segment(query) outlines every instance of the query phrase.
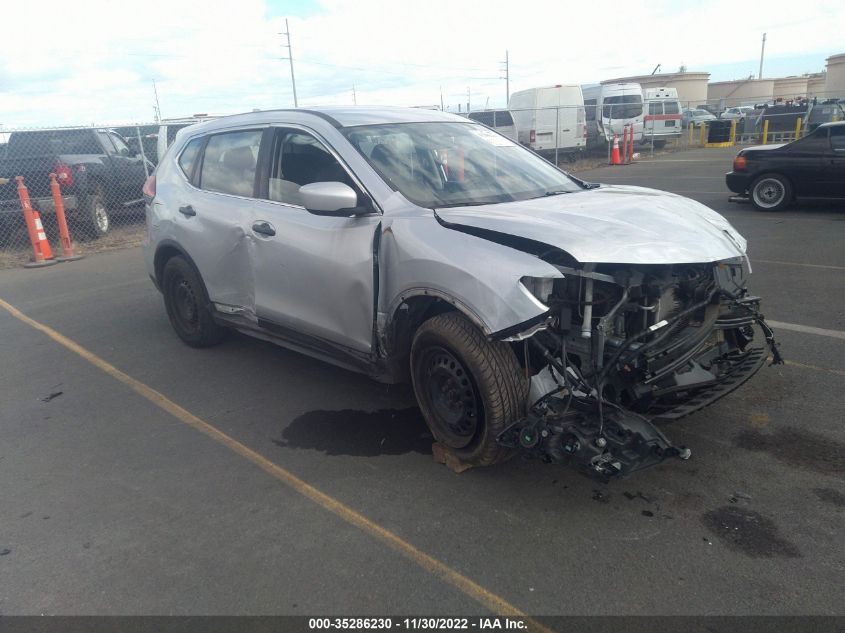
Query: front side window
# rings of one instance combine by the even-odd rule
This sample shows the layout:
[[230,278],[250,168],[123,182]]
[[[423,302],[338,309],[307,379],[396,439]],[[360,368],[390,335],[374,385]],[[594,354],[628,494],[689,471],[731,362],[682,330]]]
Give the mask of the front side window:
[[253,196],[257,158],[262,134],[262,129],[216,134],[209,138],[203,157],[199,186],[205,190],[248,197]]
[[450,122],[391,124],[353,127],[342,130],[345,136],[390,186],[421,207],[433,208],[502,203],[582,190],[579,185],[548,162],[517,144],[477,124]]
[[268,199],[292,205],[302,206],[299,189],[302,185],[318,182],[341,182],[357,190],[357,186],[342,166],[320,141],[310,134],[299,130],[286,130],[282,129],[277,131],[273,146],[267,195]]

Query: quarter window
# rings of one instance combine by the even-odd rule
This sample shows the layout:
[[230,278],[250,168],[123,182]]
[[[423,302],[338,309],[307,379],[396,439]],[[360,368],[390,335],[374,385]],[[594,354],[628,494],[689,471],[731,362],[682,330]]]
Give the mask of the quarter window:
[[279,130],[274,141],[267,194],[269,199],[292,205],[302,206],[299,190],[300,186],[316,182],[341,182],[348,185],[357,191],[357,187],[346,171],[330,152],[313,135],[297,130]]
[[192,179],[193,172],[197,157],[202,144],[203,138],[197,138],[188,143],[182,152],[178,160],[180,168],[188,179]]
[[210,137],[204,153],[201,170],[200,187],[205,190],[248,197],[253,196],[257,158],[262,134],[262,130],[249,130],[214,135]]
[[840,152],[845,152],[845,127],[842,126],[830,127],[830,143],[833,150]]

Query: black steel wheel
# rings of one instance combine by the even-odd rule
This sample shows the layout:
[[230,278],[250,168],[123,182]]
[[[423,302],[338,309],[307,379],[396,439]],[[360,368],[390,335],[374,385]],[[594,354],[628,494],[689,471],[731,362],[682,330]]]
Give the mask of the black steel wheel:
[[411,368],[414,390],[422,413],[434,438],[465,463],[480,466],[491,465],[508,457],[511,453],[496,442],[497,435],[524,413],[527,383],[513,350],[506,343],[487,340],[483,333],[460,313],[450,312],[433,317],[421,325],[415,335],[411,352]]
[[220,343],[227,330],[214,321],[205,289],[199,275],[190,263],[180,256],[175,256],[168,260],[164,267],[162,278],[162,288],[166,310],[171,323],[178,336],[188,345],[194,347],[207,347]]

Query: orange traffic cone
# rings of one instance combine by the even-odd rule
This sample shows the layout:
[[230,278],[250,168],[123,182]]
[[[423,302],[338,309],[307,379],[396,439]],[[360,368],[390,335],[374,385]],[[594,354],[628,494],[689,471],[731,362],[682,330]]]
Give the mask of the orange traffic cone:
[[33,209],[33,213],[39,246],[41,252],[46,260],[50,260],[54,257],[42,223],[40,218],[40,214]]
[[611,156],[611,165],[621,165],[621,161],[619,144],[618,135],[614,134],[613,144]]

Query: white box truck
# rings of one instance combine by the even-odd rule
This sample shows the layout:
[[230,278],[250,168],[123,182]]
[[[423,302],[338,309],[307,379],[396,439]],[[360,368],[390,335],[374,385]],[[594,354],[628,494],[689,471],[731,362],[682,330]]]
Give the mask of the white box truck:
[[586,148],[586,124],[583,97],[580,84],[559,85],[534,88],[512,93],[508,105],[516,127],[518,142],[544,155],[551,156],[557,151],[559,156],[573,159]]

